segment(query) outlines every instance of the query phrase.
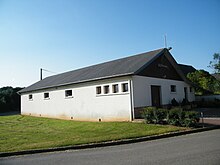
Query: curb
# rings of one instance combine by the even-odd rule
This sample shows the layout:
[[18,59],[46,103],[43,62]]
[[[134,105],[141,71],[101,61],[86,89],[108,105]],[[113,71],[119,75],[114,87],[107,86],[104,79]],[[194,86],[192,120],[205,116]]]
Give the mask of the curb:
[[157,135],[142,137],[129,139],[125,139],[114,141],[109,141],[105,142],[95,143],[86,144],[69,146],[53,148],[44,149],[30,150],[21,151],[15,152],[4,152],[0,153],[0,157],[4,157],[15,156],[32,154],[50,152],[61,151],[70,150],[74,150],[85,149],[101,147],[112,146],[126,144],[141,142],[146,141],[154,140],[171,137],[184,135],[188,134],[195,133],[212,130],[220,128],[220,126],[216,125],[216,126],[207,127],[203,128],[199,128],[186,131],[181,131],[168,133]]

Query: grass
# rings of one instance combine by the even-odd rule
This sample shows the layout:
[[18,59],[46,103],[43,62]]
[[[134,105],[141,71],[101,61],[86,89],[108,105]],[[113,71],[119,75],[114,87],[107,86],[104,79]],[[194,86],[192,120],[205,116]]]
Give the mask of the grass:
[[173,126],[149,125],[142,123],[120,122],[83,122],[60,120],[34,117],[17,115],[11,116],[0,116],[0,152],[10,152],[26,150],[66,146],[72,145],[115,140],[129,138],[160,134],[170,132],[186,129],[182,128]]

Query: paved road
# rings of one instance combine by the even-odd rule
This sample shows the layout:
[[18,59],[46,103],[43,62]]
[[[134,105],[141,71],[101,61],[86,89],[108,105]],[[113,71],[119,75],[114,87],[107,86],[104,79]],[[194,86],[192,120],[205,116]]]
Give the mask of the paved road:
[[220,129],[215,130],[176,137],[169,138],[151,141],[132,144],[123,145],[108,147],[91,149],[83,150],[49,153],[30,155],[14,157],[4,158],[0,158],[0,165],[43,165],[45,164],[50,165],[59,165],[63,164],[67,165],[71,164],[90,165],[95,165],[99,164],[106,165],[160,165],[158,164],[169,165],[175,164],[182,165],[220,165]]

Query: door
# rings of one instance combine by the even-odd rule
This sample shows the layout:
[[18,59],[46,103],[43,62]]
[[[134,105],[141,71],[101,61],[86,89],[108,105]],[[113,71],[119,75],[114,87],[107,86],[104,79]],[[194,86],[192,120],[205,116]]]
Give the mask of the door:
[[188,100],[188,92],[187,87],[184,87],[184,94],[185,100]]
[[151,92],[152,106],[160,107],[161,103],[161,87],[159,86],[151,86]]

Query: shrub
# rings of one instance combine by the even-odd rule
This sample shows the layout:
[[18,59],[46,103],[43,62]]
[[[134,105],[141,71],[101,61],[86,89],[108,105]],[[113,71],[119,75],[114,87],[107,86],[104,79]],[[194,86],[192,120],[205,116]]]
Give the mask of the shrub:
[[166,123],[165,122],[167,115],[168,111],[165,109],[156,109],[154,112],[155,123],[160,124]]
[[171,125],[180,126],[182,122],[181,119],[182,121],[183,116],[183,112],[181,108],[173,108],[175,109],[171,109],[168,113],[167,118],[167,123]]
[[197,124],[199,121],[199,113],[194,111],[187,111],[185,112],[184,125],[181,126],[189,127],[193,127],[197,126]]
[[167,123],[171,125],[187,127],[195,127],[199,121],[199,117],[198,112],[190,111],[183,111],[183,109],[181,108],[174,108],[168,111],[169,110],[163,109],[158,109],[154,107],[149,107],[145,108],[142,114],[146,122],[146,123],[157,124],[165,124]]
[[154,107],[148,107],[144,109],[142,113],[143,118],[144,118],[146,123],[154,123],[154,111],[157,109]]
[[174,97],[171,101],[172,106],[179,106],[179,104]]
[[184,106],[189,104],[189,101],[188,100],[184,98],[181,103],[181,106]]
[[142,115],[144,118],[146,122],[147,123],[162,124],[164,123],[167,116],[167,110],[165,109],[158,109],[154,107],[149,107],[145,108],[142,114]]

